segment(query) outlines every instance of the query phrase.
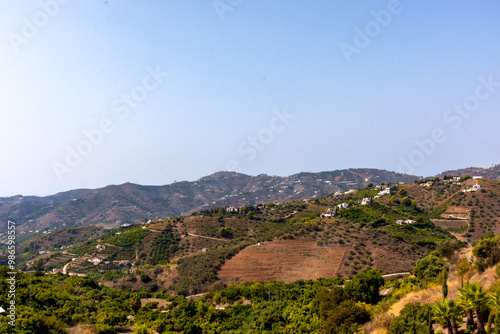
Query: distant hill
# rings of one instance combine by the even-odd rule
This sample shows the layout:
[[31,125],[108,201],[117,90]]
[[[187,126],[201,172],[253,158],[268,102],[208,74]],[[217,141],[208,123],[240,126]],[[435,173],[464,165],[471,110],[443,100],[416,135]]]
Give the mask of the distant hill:
[[128,183],[121,185],[114,185],[92,190],[88,189],[73,190],[46,197],[26,196],[19,195],[0,199],[0,233],[5,232],[7,220],[14,220],[18,225],[18,232],[68,226],[76,226],[90,224],[112,227],[122,223],[134,223],[149,219],[172,217],[221,206],[241,206],[272,202],[286,202],[297,200],[310,199],[353,188],[363,187],[370,183],[376,184],[402,182],[411,183],[419,177],[389,171],[368,169],[351,169],[312,173],[301,173],[285,177],[264,175],[253,176],[232,172],[219,172],[202,178],[193,182],[184,181],[162,186],[145,186]]
[[441,178],[445,175],[457,175],[462,176],[466,174],[473,176],[481,176],[488,179],[495,180],[500,180],[500,164],[492,166],[491,168],[472,167],[454,170],[446,171],[436,176]]

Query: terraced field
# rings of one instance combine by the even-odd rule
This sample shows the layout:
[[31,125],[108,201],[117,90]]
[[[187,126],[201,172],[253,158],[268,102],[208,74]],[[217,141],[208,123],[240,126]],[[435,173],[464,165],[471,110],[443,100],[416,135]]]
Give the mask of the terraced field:
[[329,247],[321,247],[317,246],[317,242],[312,240],[279,240],[275,241],[263,243],[262,245],[254,245],[246,248],[224,264],[218,274],[219,278],[223,281],[227,282],[240,281],[266,281],[277,280],[287,282],[292,282],[301,279],[316,279],[322,277],[331,277],[335,276],[340,267],[343,258],[346,252],[350,248],[337,246]]

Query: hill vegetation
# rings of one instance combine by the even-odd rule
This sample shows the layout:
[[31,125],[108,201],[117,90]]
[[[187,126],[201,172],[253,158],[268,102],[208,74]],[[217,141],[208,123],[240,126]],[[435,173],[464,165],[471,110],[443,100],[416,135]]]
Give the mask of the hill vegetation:
[[[495,283],[500,273],[500,240],[497,216],[500,184],[493,180],[446,177],[442,179],[419,180],[414,183],[370,184],[350,191],[333,193],[305,201],[208,208],[172,218],[148,220],[111,229],[89,226],[62,228],[18,241],[17,267],[32,274],[18,273],[19,301],[17,332],[26,333],[61,333],[71,326],[84,326],[90,332],[113,333],[118,326],[133,327],[138,334],[152,330],[161,333],[232,333],[251,332],[290,333],[299,332],[322,333],[359,333],[363,328],[372,333],[424,333],[441,330],[454,332],[475,322],[473,333],[483,326],[500,331],[494,300],[500,283]],[[1,332],[13,332],[5,317],[0,319]],[[7,268],[3,268],[0,289],[6,289]],[[428,293],[432,296],[413,300],[405,298]],[[0,255],[0,263],[7,264],[7,252]],[[471,307],[473,293],[481,300]],[[401,305],[398,312],[391,311],[395,305]],[[32,280],[30,297],[27,281]],[[486,283],[484,277],[495,277]],[[4,295],[0,302],[8,303]]]

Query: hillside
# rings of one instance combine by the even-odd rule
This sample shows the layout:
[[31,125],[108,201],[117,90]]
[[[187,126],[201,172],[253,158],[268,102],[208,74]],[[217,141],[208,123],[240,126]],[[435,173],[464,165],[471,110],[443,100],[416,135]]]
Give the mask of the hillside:
[[231,172],[219,172],[192,182],[185,181],[163,186],[143,186],[129,183],[92,190],[85,189],[66,192],[47,197],[19,196],[0,198],[0,233],[4,233],[9,219],[17,223],[19,233],[31,230],[39,230],[92,224],[115,228],[121,223],[137,223],[144,220],[178,216],[196,211],[223,206],[241,206],[260,203],[293,201],[324,196],[334,192],[365,186],[369,183],[411,182],[418,177],[375,169],[350,169],[316,173],[302,173],[284,177],[264,175],[252,176]]
[[[210,309],[219,310],[223,326],[241,327],[237,323],[226,322],[224,314],[239,317],[239,323],[254,329],[263,328],[260,310],[266,314],[273,314],[272,319],[265,315],[269,331],[277,326],[304,330],[308,325],[307,319],[315,319],[310,325],[318,333],[318,327],[327,325],[329,315],[321,311],[321,302],[330,292],[342,300],[352,299],[366,304],[340,303],[336,311],[349,313],[353,305],[366,309],[359,321],[371,333],[383,333],[397,326],[404,326],[411,307],[419,309],[419,329],[427,324],[429,304],[424,309],[413,302],[430,303],[440,299],[442,266],[448,265],[451,270],[448,280],[450,298],[456,299],[459,280],[456,273],[458,263],[465,261],[469,267],[466,278],[476,281],[488,288],[497,279],[491,266],[498,260],[499,251],[489,251],[499,239],[487,239],[500,231],[497,214],[500,209],[500,182],[487,179],[443,179],[433,178],[412,183],[372,184],[353,190],[338,192],[304,201],[212,208],[176,217],[150,220],[109,229],[93,226],[80,226],[18,236],[16,266],[26,271],[35,271],[34,285],[51,282],[56,290],[73,291],[71,285],[76,284],[74,297],[63,297],[74,302],[86,291],[93,291],[90,299],[82,297],[84,308],[96,303],[101,310],[112,308],[96,290],[123,296],[126,302],[113,312],[122,318],[111,323],[138,326],[146,322],[161,332],[167,330],[162,324],[152,323],[160,313],[156,311],[156,301],[163,306],[161,314],[175,313],[170,319],[185,319],[185,313],[198,320],[203,328],[204,319],[194,314],[205,314],[210,325],[216,318]],[[386,297],[380,301],[378,288],[367,298],[368,288],[353,283],[361,278],[372,279]],[[139,298],[142,313],[136,313],[136,319],[122,320],[132,313],[130,300]],[[82,323],[76,315],[62,321],[68,324]],[[51,305],[43,295],[36,294],[35,301]],[[7,264],[7,254],[0,251],[0,264]],[[431,269],[421,269],[426,259],[432,259]],[[84,321],[109,324],[110,319]],[[41,271],[54,274],[40,280]],[[172,326],[171,331],[178,332],[185,328]],[[411,271],[415,276],[400,279]],[[192,294],[200,301],[190,303]],[[214,175],[201,182],[213,182]],[[195,304],[198,311],[186,311]],[[434,331],[444,328],[434,323]],[[290,319],[289,313],[302,314]],[[475,260],[473,269],[468,259]],[[126,189],[133,194],[134,186]],[[474,251],[470,245],[478,243]],[[52,285],[44,285],[47,292]],[[287,307],[298,307],[293,312]]]
[[443,172],[435,176],[442,178],[445,175],[456,175],[463,176],[467,174],[471,176],[481,176],[488,179],[493,180],[500,180],[500,163],[489,168],[474,167],[462,168],[463,169],[450,170]]
[[[450,233],[434,225],[428,217],[425,201],[408,204],[391,200],[391,196],[401,198],[400,188],[406,187],[411,198],[417,197],[423,187],[412,184],[394,184],[390,186],[391,193],[374,197],[383,189],[372,186],[340,194],[333,194],[308,201],[292,202],[280,204],[248,205],[229,213],[225,207],[201,211],[195,214],[137,224],[109,230],[80,227],[62,229],[24,241],[20,246],[24,253],[18,256],[20,265],[25,264],[25,269],[65,269],[69,272],[96,275],[113,286],[134,287],[137,281],[125,273],[126,269],[154,265],[169,265],[164,268],[165,277],[152,280],[149,284],[156,284],[182,294],[205,291],[216,281],[231,282],[312,279],[323,277],[336,277],[350,278],[367,268],[379,269],[383,274],[409,272],[417,260],[435,248],[437,243],[454,238]],[[322,217],[323,212],[342,203],[351,203],[349,208],[338,211],[335,217]],[[358,204],[367,196],[373,199],[368,205]],[[398,225],[397,220],[413,220],[412,224]],[[62,248],[73,256],[58,256]],[[39,254],[40,250],[50,251],[50,254]],[[433,197],[438,192],[430,190]]]

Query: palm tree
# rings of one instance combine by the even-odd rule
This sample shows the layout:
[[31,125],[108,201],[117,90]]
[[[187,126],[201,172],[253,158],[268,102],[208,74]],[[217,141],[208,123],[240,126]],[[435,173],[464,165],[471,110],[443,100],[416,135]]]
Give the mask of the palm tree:
[[461,303],[467,307],[467,309],[474,310],[477,316],[477,320],[478,334],[486,334],[484,326],[483,315],[481,309],[487,306],[487,295],[485,289],[477,283],[473,283],[459,289],[459,295],[462,300]]
[[473,312],[474,310],[474,305],[470,303],[470,301],[469,300],[465,298],[465,294],[461,292],[459,294],[460,299],[458,301],[459,304],[464,311],[466,311],[467,315],[466,327],[468,328],[475,329],[474,316]]
[[490,319],[491,319],[489,322],[488,327],[491,328],[492,317],[494,317],[495,330],[494,334],[500,334],[500,289],[498,289],[498,290],[490,294],[488,294],[487,299],[487,303],[491,310]]
[[433,319],[441,325],[441,327],[448,329],[448,334],[458,334],[458,326],[462,321],[461,315],[462,311],[457,302],[453,300],[444,299],[443,301],[436,301],[433,307]]

